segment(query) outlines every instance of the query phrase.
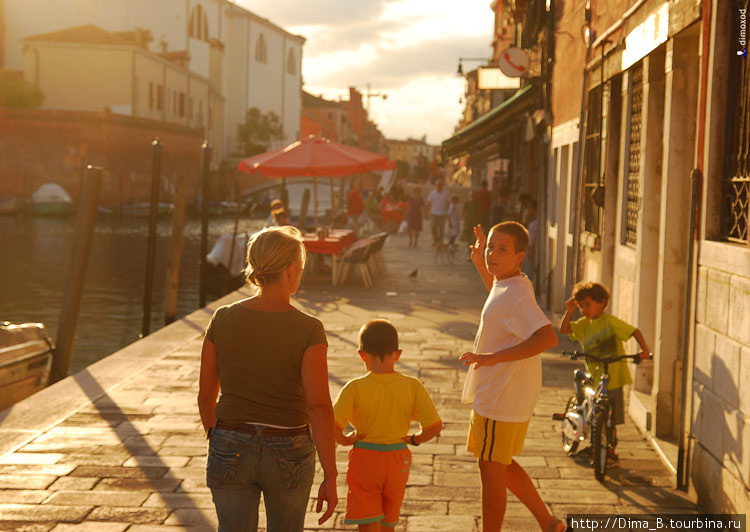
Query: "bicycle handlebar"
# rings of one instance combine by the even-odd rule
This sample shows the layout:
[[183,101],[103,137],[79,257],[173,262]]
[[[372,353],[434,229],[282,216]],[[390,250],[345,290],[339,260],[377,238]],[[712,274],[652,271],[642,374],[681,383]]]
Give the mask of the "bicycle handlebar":
[[[575,360],[580,357],[593,360],[593,361],[605,363],[610,363],[626,359],[631,359],[635,364],[639,364],[643,359],[640,358],[640,353],[631,355],[625,355],[614,357],[600,357],[592,354],[586,353],[577,350],[575,351],[563,351],[562,354],[568,357],[572,360]],[[653,359],[653,354],[651,354],[650,359]]]

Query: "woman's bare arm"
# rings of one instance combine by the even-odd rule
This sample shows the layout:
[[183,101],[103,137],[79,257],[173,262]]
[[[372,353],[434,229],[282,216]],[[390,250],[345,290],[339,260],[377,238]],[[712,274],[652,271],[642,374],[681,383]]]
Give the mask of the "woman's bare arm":
[[307,347],[302,360],[302,379],[312,431],[312,435],[324,474],[324,478],[319,489],[316,511],[321,512],[324,500],[327,504],[326,510],[319,520],[320,525],[326,521],[333,513],[338,501],[336,489],[337,471],[335,457],[334,417],[328,382],[327,357],[327,347],[324,343]]
[[205,433],[214,425],[216,402],[220,387],[215,346],[208,338],[204,338],[201,355],[198,401],[199,413]]

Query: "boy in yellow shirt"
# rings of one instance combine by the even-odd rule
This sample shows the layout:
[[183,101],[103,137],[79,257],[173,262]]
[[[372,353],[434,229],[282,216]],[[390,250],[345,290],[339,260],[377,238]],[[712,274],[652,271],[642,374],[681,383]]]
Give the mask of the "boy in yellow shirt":
[[[351,380],[342,389],[334,405],[337,442],[343,445],[354,445],[349,454],[347,477],[348,488],[345,524],[358,524],[360,532],[378,532],[392,530],[397,524],[411,464],[411,454],[406,443],[416,446],[433,438],[442,430],[442,422],[427,391],[419,380],[395,371],[394,366],[402,352],[398,347],[398,335],[394,326],[386,320],[371,320],[360,329],[358,352],[369,373]],[[408,435],[412,420],[418,421],[422,428],[421,432]],[[350,424],[356,430],[349,434],[342,433]]]
[[[604,358],[614,358],[625,354],[623,343],[631,337],[635,338],[641,349],[640,359],[649,359],[652,355],[644,337],[639,329],[610,314],[605,312],[610,296],[606,286],[596,282],[581,282],[574,287],[571,298],[566,301],[566,312],[560,326],[560,333],[569,335],[570,339],[579,341],[585,353]],[[623,386],[633,383],[625,360],[609,363],[608,393],[612,406],[613,420],[615,425],[624,424],[624,403]],[[598,385],[602,378],[604,368],[602,363],[586,360],[586,369],[591,375],[594,386]],[[615,462],[619,459],[615,449],[617,443],[615,428],[615,440],[612,448],[608,448],[608,460]],[[578,307],[584,316],[576,321],[571,321],[572,316]],[[582,398],[582,391],[577,381],[579,402]]]

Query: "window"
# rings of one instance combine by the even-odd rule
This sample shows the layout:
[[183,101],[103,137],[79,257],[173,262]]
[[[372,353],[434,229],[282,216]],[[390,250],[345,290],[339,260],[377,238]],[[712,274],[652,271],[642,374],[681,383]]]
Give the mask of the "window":
[[293,49],[290,49],[287,56],[287,73],[294,75],[296,74],[296,56]]
[[263,33],[261,33],[256,40],[255,51],[255,61],[263,63],[267,63],[267,46],[265,38]]
[[206,13],[201,4],[196,4],[193,8],[191,12],[188,28],[188,36],[205,41],[209,41],[208,22]]
[[149,82],[149,109],[154,109],[155,99],[155,89],[154,84],[153,82]]
[[163,109],[163,104],[164,90],[163,86],[159,84],[159,85],[156,86],[156,109],[160,111]]
[[185,116],[185,93],[180,91],[179,96],[179,106],[178,110],[180,118]]
[[630,118],[628,147],[628,166],[624,233],[623,243],[633,247],[637,246],[638,228],[638,218],[641,204],[640,193],[640,167],[643,85],[643,72],[642,63],[638,62],[630,71]]
[[594,200],[594,193],[602,182],[602,122],[603,99],[604,93],[601,85],[589,91],[588,96],[588,105],[584,151],[584,181],[583,186],[584,230],[598,235],[601,234],[601,209]]
[[[730,47],[728,95],[727,102],[727,119],[733,114],[733,119],[728,119],[726,125],[727,130],[724,156],[723,187],[721,214],[721,237],[728,241],[746,245],[750,244],[750,68],[746,59],[737,55],[735,49]],[[746,26],[740,18],[742,9],[734,9],[732,26],[734,34],[730,42],[737,43],[741,37],[738,32]],[[745,9],[750,8],[748,0],[734,3]]]

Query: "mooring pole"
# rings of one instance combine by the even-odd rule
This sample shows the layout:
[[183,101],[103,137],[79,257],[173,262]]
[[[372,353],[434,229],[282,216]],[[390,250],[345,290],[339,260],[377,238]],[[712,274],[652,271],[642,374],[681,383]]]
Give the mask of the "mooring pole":
[[201,147],[203,158],[203,162],[201,216],[201,240],[200,263],[199,298],[199,307],[202,308],[206,305],[206,286],[208,242],[207,244],[208,232],[209,198],[209,187],[210,167],[211,149],[207,140],[204,141]]
[[81,193],[76,221],[71,263],[60,316],[58,333],[52,363],[49,385],[67,377],[72,357],[72,352],[76,334],[77,324],[87,266],[98,208],[98,203],[103,169],[99,167],[88,165]]
[[161,171],[161,165],[162,145],[158,137],[152,142],[153,154],[153,160],[150,202],[149,233],[147,247],[146,265],[144,289],[142,324],[141,338],[147,336],[150,332],[151,306],[156,249],[156,244],[159,201],[159,194]]
[[177,180],[177,185],[175,190],[174,205],[168,264],[167,269],[166,294],[165,315],[165,326],[176,321],[182,246],[183,236],[186,214],[186,207],[187,201],[184,175],[180,174]]

